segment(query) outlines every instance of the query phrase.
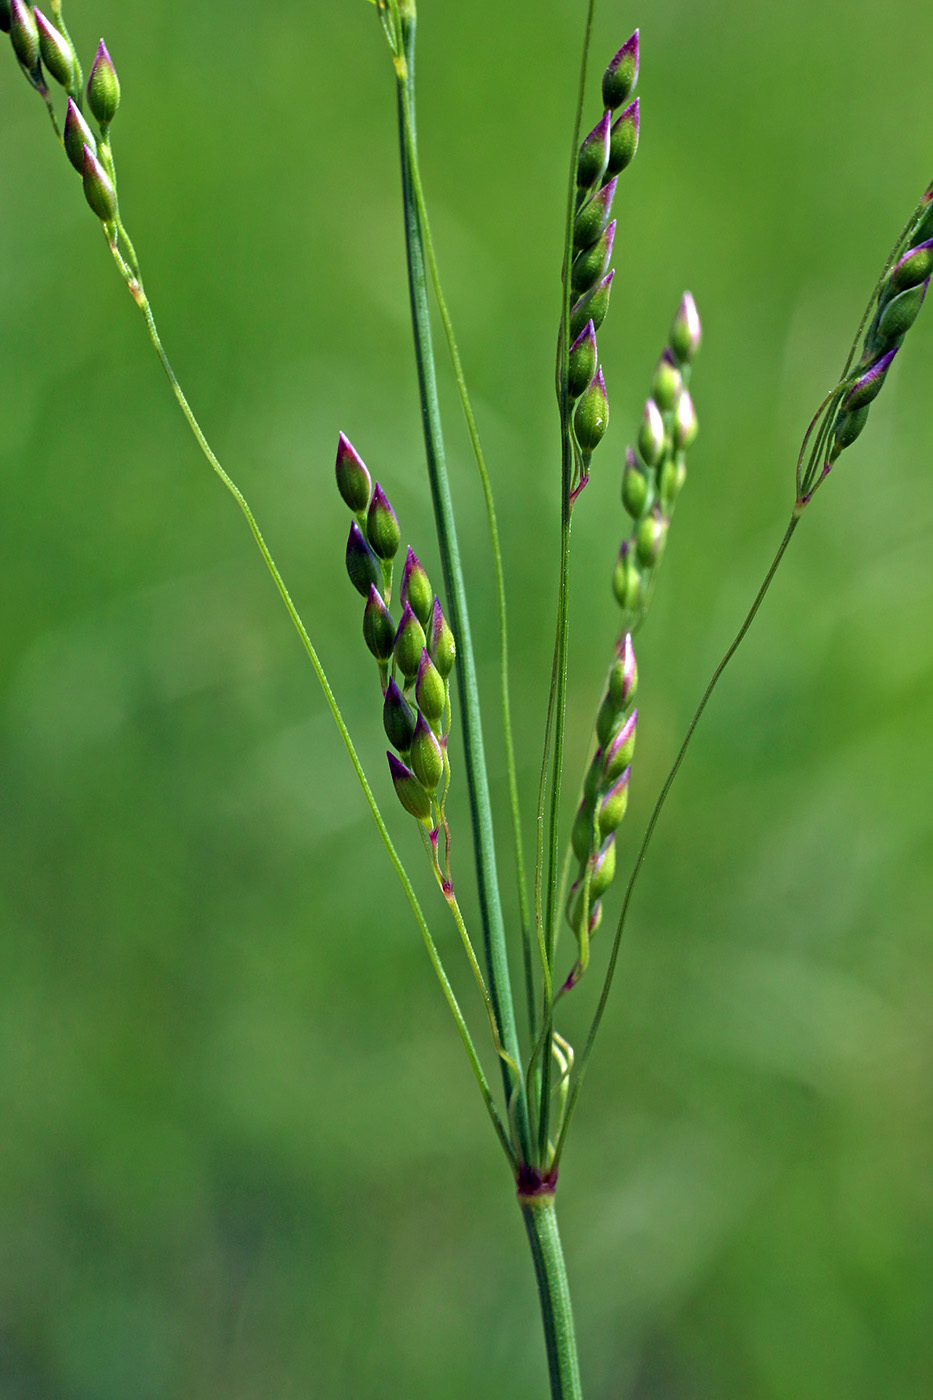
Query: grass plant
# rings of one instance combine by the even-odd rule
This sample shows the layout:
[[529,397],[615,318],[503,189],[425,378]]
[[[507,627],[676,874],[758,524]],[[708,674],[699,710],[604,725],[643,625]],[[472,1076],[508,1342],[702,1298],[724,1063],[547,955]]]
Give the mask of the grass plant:
[[[420,164],[415,81],[417,19],[414,0],[373,0],[394,80],[410,320],[435,543],[409,537],[405,510],[395,508],[391,455],[383,444],[365,450],[352,423],[334,423],[336,489],[350,516],[343,564],[360,603],[359,688],[369,685],[371,719],[389,741],[386,770],[369,774],[350,729],[315,642],[247,500],[209,443],[164,349],[139,256],[124,221],[113,138],[131,94],[102,39],[86,77],[57,0],[47,14],[21,0],[0,1],[0,25],[10,36],[13,61],[48,112],[55,137],[136,307],[188,427],[210,467],[236,502],[301,643],[440,985],[517,1198],[534,1265],[552,1400],[579,1400],[584,1393],[572,1303],[555,1206],[558,1178],[619,963],[631,903],[657,824],[707,704],[761,608],[796,531],[845,451],[856,442],[921,309],[933,268],[933,184],[928,185],[890,248],[839,374],[803,436],[789,518],[771,565],[698,702],[628,861],[619,853],[636,765],[641,637],[666,551],[699,424],[693,393],[704,410],[700,315],[691,292],[671,288],[675,314],[649,383],[635,439],[612,467],[610,399],[637,401],[604,364],[599,342],[620,311],[613,261],[642,128],[639,84],[642,42],[637,29],[603,60],[597,98],[591,96],[595,0],[588,0],[563,213],[563,255],[553,274],[556,424],[549,494],[560,522],[527,522],[554,550],[553,644],[548,692],[540,707],[541,753],[535,804],[524,802],[516,741],[510,676],[507,577],[492,487],[500,467],[488,467],[444,290]],[[606,545],[606,573],[620,614],[590,677],[608,660],[583,771],[567,767],[571,683],[573,524],[587,511],[593,475],[614,471],[619,478],[622,508]],[[492,707],[483,691],[458,526],[456,474],[449,474],[440,384],[453,385],[463,414],[488,527],[497,638],[496,737],[486,741]],[[405,816],[413,820],[436,890],[423,891],[403,849]],[[621,898],[614,929],[603,926],[618,875]],[[440,568],[435,581],[420,560],[436,550]],[[468,822],[453,796],[461,784],[468,796]],[[319,464],[334,448],[315,443],[310,453]],[[455,966],[447,918],[465,962]],[[337,588],[313,610],[336,605]],[[514,870],[514,890],[502,876],[503,866]],[[365,651],[376,665],[367,678]]]

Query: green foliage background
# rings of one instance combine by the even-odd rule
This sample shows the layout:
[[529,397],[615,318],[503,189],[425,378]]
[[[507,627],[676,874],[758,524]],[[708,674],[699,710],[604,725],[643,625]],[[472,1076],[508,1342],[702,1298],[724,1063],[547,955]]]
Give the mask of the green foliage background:
[[[0,482],[0,1390],[6,1400],[154,1400],[501,1396],[541,1400],[547,1383],[530,1265],[509,1182],[420,944],[301,650],[238,515],[190,441],[79,188],[5,46],[0,71]],[[588,1396],[611,1400],[928,1400],[931,1388],[933,745],[933,433],[929,416],[933,312],[922,315],[865,431],[803,522],[767,607],[703,725],[661,828],[634,908],[615,999],[565,1163],[559,1196]],[[631,852],[699,692],[765,570],[793,502],[793,461],[804,424],[834,378],[887,249],[930,175],[932,10],[904,1],[844,4],[658,1],[642,9],[604,3],[594,44],[597,62],[642,25],[642,146],[622,191],[613,309],[600,339],[614,418],[577,517],[568,786],[574,787],[617,620],[607,581],[623,522],[617,494],[622,458],[681,290],[694,290],[707,333],[693,383],[702,428],[640,655],[642,722],[626,848]],[[114,138],[124,208],[170,354],[217,452],[246,491],[310,626],[470,1007],[476,1008],[414,833],[387,789],[375,677],[341,562],[347,521],[331,481],[337,429],[347,430],[392,497],[405,533],[436,577],[404,289],[391,67],[372,8],[362,3],[161,5],[71,0],[67,19],[86,59],[104,33],[124,84]],[[553,621],[559,462],[552,379],[565,177],[583,0],[421,0],[421,152],[439,252],[497,488],[509,580],[523,798],[533,807]],[[477,488],[447,379],[448,431],[496,762],[490,560]],[[469,842],[455,745],[455,864],[468,884]],[[569,1028],[580,1036],[607,941],[601,934]]]

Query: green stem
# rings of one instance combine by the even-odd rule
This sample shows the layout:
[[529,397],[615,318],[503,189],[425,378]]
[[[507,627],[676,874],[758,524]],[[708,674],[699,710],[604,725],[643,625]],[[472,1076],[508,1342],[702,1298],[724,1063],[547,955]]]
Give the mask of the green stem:
[[543,1192],[535,1195],[519,1195],[519,1202],[530,1244],[539,1292],[546,1343],[552,1400],[583,1400],[571,1302],[564,1258],[558,1229],[553,1192]]
[[771,565],[735,637],[716,668],[696,708],[676,757],[663,785],[653,810],[627,886],[598,1005],[588,1034],[579,1070],[570,1094],[563,1123],[555,1149],[553,1171],[558,1168],[566,1137],[578,1101],[582,1083],[608,999],[620,950],[622,936],[633,892],[664,805],[682,764],[700,719],[719,681],[751,626],[772,583],[801,516],[802,508],[796,506]]
[[411,882],[392,841],[315,648],[248,504],[242,493],[224,469],[211,448],[180,386],[163,346],[148,300],[144,298],[138,303],[144,315],[149,336],[167,377],[174,395],[193,435],[209,464],[233,497],[246,519],[259,550],[313,666],[327,703],[339,731],[387,852],[411,907],[433,967],[451,1011],[493,1126],[511,1164],[515,1166],[515,1156],[465,1021]]
[[[456,664],[461,696],[461,715],[489,990],[501,1043],[512,1063],[521,1066],[496,865],[496,856],[476,673],[467,604],[446,465],[439,409],[428,302],[423,229],[414,190],[412,165],[416,158],[416,127],[414,97],[415,17],[411,6],[401,14],[402,53],[396,59],[403,196],[411,310],[428,471],[451,623],[457,642]],[[527,1160],[531,1149],[526,1096],[521,1073],[516,1081],[507,1061],[501,1062],[507,1101],[515,1100],[520,1155]]]
[[516,877],[521,925],[526,997],[531,1040],[536,1036],[537,1004],[534,982],[530,920],[512,724],[509,679],[507,614],[504,573],[496,511],[489,474],[459,354],[452,322],[443,292],[420,175],[413,135],[408,121],[406,108],[406,133],[411,181],[423,233],[425,250],[435,298],[443,327],[460,399],[483,492],[493,557],[496,588],[499,638],[500,699],[516,867]]

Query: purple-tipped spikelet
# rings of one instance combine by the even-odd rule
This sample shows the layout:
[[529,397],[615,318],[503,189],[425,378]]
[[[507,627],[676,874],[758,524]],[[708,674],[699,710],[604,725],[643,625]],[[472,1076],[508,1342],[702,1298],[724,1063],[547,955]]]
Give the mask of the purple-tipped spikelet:
[[595,243],[577,255],[573,263],[571,274],[571,287],[573,295],[580,297],[593,289],[606,275],[611,258],[617,222],[613,219]]
[[432,614],[428,647],[430,657],[444,681],[449,677],[454,665],[456,654],[456,647],[454,635],[445,617],[438,599],[435,598]]
[[10,15],[9,32],[13,48],[20,63],[36,87],[45,88],[41,81],[39,29],[33,7],[20,0],[10,0]]
[[685,451],[692,445],[696,438],[698,430],[698,419],[689,392],[684,388],[679,396],[674,417],[672,429],[672,445],[675,452]]
[[375,482],[366,518],[366,533],[369,544],[379,559],[386,561],[393,559],[398,550],[400,542],[400,529],[394,510],[378,482]]
[[380,586],[382,580],[381,569],[377,558],[364,537],[359,525],[354,521],[351,525],[347,542],[345,558],[347,572],[352,584],[363,597],[368,599],[371,586]]
[[669,342],[670,348],[681,367],[691,363],[701,343],[702,333],[701,325],[695,302],[691,292],[684,293],[672,326]]
[[382,596],[374,584],[370,588],[363,618],[363,634],[367,647],[376,659],[382,663],[387,662],[393,654],[396,629]]
[[612,576],[612,589],[618,603],[626,617],[638,617],[644,594],[642,574],[636,559],[633,540],[622,540]]
[[906,246],[882,282],[875,312],[865,336],[861,357],[838,403],[830,434],[829,444],[819,481],[816,475],[819,468],[813,453],[802,475],[798,472],[798,506],[806,505],[817,486],[844,450],[854,442],[864,428],[871,403],[880,391],[898,349],[921,309],[933,270],[933,190],[932,186],[926,191],[913,226],[906,238]]
[[602,95],[604,104],[607,109],[614,110],[625,102],[636,85],[639,66],[639,32],[637,29],[619,50],[606,68],[602,80]]
[[592,321],[595,331],[600,329],[608,310],[612,282],[615,274],[613,269],[589,292],[580,298],[571,308],[570,321],[570,339],[575,339],[585,327],[588,321]]
[[634,102],[622,112],[611,127],[606,170],[606,177],[614,177],[621,173],[631,162],[637,152],[640,128],[640,99],[636,98]]
[[633,700],[637,689],[638,677],[637,665],[631,633],[627,632],[617,645],[616,658],[610,670],[608,682],[608,690],[619,710],[626,708]]
[[595,899],[604,894],[611,884],[615,874],[616,866],[616,857],[615,836],[613,832],[609,834],[599,849],[590,859],[590,899]]
[[422,652],[425,647],[425,633],[409,604],[405,604],[399,624],[394,643],[394,654],[396,663],[401,673],[408,683],[418,675]]
[[602,838],[618,829],[627,809],[631,769],[627,767],[602,799],[597,812],[597,827]]
[[390,679],[385,693],[383,707],[383,719],[384,729],[391,744],[401,753],[406,753],[410,748],[416,725],[416,713],[405,698],[394,679]]
[[637,709],[633,709],[632,713],[626,720],[610,743],[602,760],[602,778],[607,785],[611,785],[631,763],[634,753],[637,724]]
[[645,402],[638,438],[638,449],[642,459],[649,468],[657,466],[665,449],[666,441],[666,431],[660,409],[652,397]]
[[110,223],[115,219],[117,211],[117,203],[115,190],[97,157],[88,145],[84,145],[82,172],[85,197],[94,214],[104,223]]
[[586,248],[597,241],[604,232],[610,220],[612,204],[617,186],[617,180],[613,179],[600,188],[586,204],[582,206],[575,219],[573,231],[573,247],[579,251]]
[[669,347],[666,347],[657,365],[651,385],[651,397],[662,412],[669,412],[675,408],[683,387],[683,379],[673,354]]
[[443,754],[439,741],[422,714],[419,711],[410,749],[410,765],[418,780],[428,792],[434,792],[443,774],[444,768]]
[[649,486],[647,473],[640,466],[632,448],[628,447],[626,451],[626,463],[623,473],[621,490],[622,502],[629,514],[636,520],[642,516],[648,503]]
[[898,351],[897,346],[882,355],[871,368],[856,381],[846,394],[842,402],[842,408],[849,413],[870,404],[880,391],[892,362]]
[[601,182],[609,156],[610,124],[610,115],[607,111],[584,139],[581,145],[577,160],[576,180],[579,192],[585,192]]
[[112,59],[101,38],[88,79],[86,91],[89,109],[105,131],[111,123],[120,103],[120,85]]
[[592,380],[597,368],[598,350],[593,323],[591,319],[571,346],[568,363],[568,392],[572,399],[578,398]]
[[434,594],[427,574],[410,545],[408,546],[400,590],[400,600],[403,606],[408,603],[421,624],[426,628],[431,618]]
[[403,763],[390,752],[386,752],[392,780],[399,801],[407,812],[421,821],[429,822],[431,815],[431,797],[412,770]]
[[422,652],[415,685],[415,694],[419,710],[434,728],[443,719],[447,705],[447,686],[425,648]]
[[87,146],[95,155],[97,150],[95,138],[83,116],[73,100],[69,97],[67,107],[63,133],[64,146],[70,162],[79,174],[83,174],[84,162],[84,147]]
[[896,291],[905,290],[927,280],[933,272],[933,237],[911,248],[899,258],[892,268],[888,276],[889,285]]
[[661,513],[657,506],[639,521],[635,533],[635,546],[638,563],[645,569],[653,568],[657,564],[666,538],[667,524]]
[[66,91],[73,88],[77,75],[77,60],[71,45],[65,37],[36,6],[35,13],[42,62],[49,73]]
[[344,433],[340,431],[335,467],[337,487],[344,502],[351,510],[360,515],[366,511],[369,504],[371,489],[371,476],[362,459]]
[[593,452],[604,436],[609,420],[609,406],[602,369],[599,368],[578,403],[574,413],[573,423],[578,445],[586,458]]

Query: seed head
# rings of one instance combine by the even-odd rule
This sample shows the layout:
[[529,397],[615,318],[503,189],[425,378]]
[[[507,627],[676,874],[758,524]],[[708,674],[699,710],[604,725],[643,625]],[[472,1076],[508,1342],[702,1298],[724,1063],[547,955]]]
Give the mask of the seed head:
[[89,107],[94,116],[104,130],[109,127],[117,111],[120,100],[120,85],[112,59],[101,38],[87,82],[87,98]]

